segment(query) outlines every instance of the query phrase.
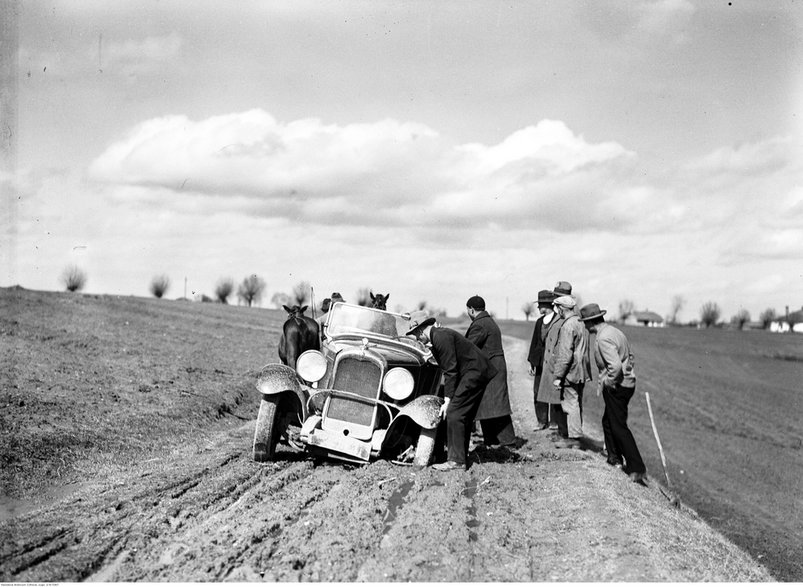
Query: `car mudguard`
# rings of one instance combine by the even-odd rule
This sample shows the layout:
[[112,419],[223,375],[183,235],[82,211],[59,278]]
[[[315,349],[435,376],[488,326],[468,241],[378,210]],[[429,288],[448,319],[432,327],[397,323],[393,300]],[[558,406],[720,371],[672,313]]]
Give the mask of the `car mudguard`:
[[256,386],[257,391],[264,396],[287,395],[294,396],[298,401],[293,401],[300,421],[304,422],[307,417],[307,400],[310,394],[299,378],[294,369],[286,365],[272,363],[263,367],[257,377]]
[[401,408],[394,421],[404,416],[411,418],[415,423],[424,428],[433,429],[437,427],[440,421],[439,412],[444,400],[438,396],[430,395],[424,395],[415,399]]

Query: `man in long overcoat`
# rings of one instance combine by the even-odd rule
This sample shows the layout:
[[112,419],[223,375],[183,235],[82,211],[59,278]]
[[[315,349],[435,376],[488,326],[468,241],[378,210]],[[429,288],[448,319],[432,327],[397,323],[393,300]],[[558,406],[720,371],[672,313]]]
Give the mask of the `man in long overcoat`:
[[435,319],[423,310],[410,313],[410,329],[406,334],[414,336],[423,343],[430,346],[433,356],[443,371],[444,379],[444,404],[441,409],[441,416],[446,418],[447,454],[447,462],[433,465],[436,470],[445,471],[468,468],[468,447],[472,424],[480,404],[485,387],[497,372],[483,352],[462,335],[452,329],[435,326]]
[[536,302],[540,315],[535,323],[531,342],[528,354],[529,374],[534,377],[533,390],[533,396],[536,420],[534,431],[547,430],[551,423],[557,428],[555,410],[556,404],[551,404],[538,400],[538,391],[542,377],[546,339],[549,331],[556,322],[557,315],[553,310],[552,303],[557,296],[551,290],[540,290]]
[[515,430],[512,422],[507,379],[507,371],[500,329],[493,319],[485,309],[485,300],[476,294],[467,300],[467,312],[472,321],[464,336],[484,352],[497,372],[493,379],[486,386],[476,417],[482,429],[484,445],[489,446],[514,446],[516,441]]
[[553,358],[556,352],[560,330],[564,320],[556,311],[551,325],[547,333],[544,344],[543,367],[537,393],[536,401],[548,404],[550,413],[554,415],[558,434],[562,438],[568,438],[568,432],[566,416],[561,407],[561,395],[560,390],[552,385],[554,379]]

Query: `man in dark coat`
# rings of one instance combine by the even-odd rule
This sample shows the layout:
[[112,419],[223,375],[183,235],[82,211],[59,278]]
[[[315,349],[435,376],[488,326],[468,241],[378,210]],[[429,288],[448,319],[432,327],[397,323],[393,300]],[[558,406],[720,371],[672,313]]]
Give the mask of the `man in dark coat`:
[[467,300],[467,312],[472,322],[464,336],[484,352],[497,372],[493,379],[486,386],[476,417],[480,422],[485,446],[514,446],[516,441],[514,426],[512,421],[507,380],[507,369],[503,350],[501,333],[499,327],[485,309],[485,300],[476,294]]
[[447,428],[447,462],[433,465],[435,470],[446,471],[457,469],[466,469],[468,464],[468,448],[472,423],[479,407],[485,387],[497,372],[488,359],[474,344],[454,330],[435,326],[435,318],[424,311],[417,311],[410,314],[410,329],[407,333],[430,347],[434,357],[442,369],[444,377],[444,403],[441,409],[441,417],[445,417]]
[[543,371],[545,343],[549,330],[557,321],[557,315],[553,310],[552,304],[557,295],[551,290],[540,290],[536,302],[539,313],[541,314],[535,323],[531,343],[528,354],[529,374],[534,377],[533,394],[536,422],[535,431],[547,430],[551,423],[557,429],[557,419],[555,411],[557,405],[538,400],[538,391]]

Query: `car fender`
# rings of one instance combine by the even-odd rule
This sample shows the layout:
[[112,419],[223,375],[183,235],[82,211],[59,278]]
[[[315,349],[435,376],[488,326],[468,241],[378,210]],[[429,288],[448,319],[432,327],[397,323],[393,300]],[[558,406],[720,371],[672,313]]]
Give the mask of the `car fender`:
[[405,416],[409,417],[419,425],[428,429],[433,429],[437,427],[440,421],[439,413],[440,409],[444,402],[443,398],[433,395],[424,395],[415,399],[401,408],[400,412],[397,414],[396,419]]
[[296,373],[290,366],[273,363],[263,367],[257,377],[256,386],[257,391],[263,396],[278,396],[286,398],[292,402],[301,422],[305,421],[307,417],[307,400],[309,396],[309,392]]

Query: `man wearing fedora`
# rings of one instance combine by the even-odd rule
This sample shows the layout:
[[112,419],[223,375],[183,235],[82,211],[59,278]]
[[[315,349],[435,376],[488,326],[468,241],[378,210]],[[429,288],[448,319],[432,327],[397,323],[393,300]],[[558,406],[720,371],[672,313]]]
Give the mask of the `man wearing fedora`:
[[552,421],[557,429],[556,417],[554,412],[557,404],[552,404],[538,399],[538,392],[543,371],[544,353],[547,335],[556,322],[556,315],[553,309],[552,303],[557,296],[551,290],[540,290],[536,302],[540,315],[536,321],[528,354],[529,374],[534,377],[533,394],[536,422],[535,431],[547,430]]
[[634,438],[627,424],[628,404],[634,394],[636,381],[635,370],[635,359],[628,340],[620,330],[605,322],[604,317],[606,310],[601,310],[598,304],[594,303],[582,306],[579,318],[590,333],[595,333],[594,356],[598,371],[598,393],[601,388],[605,407],[602,419],[602,425],[607,453],[607,462],[613,466],[622,467],[624,461],[627,466],[623,468],[635,483],[644,483],[646,469]]
[[590,380],[590,362],[588,356],[588,344],[589,334],[580,321],[575,309],[576,303],[573,297],[565,295],[555,299],[553,304],[563,320],[558,334],[557,341],[551,356],[551,364],[552,385],[560,393],[561,407],[566,416],[566,424],[567,438],[556,445],[560,448],[582,448],[581,441],[583,437],[582,424],[582,413],[583,391],[585,383]]
[[507,381],[507,369],[503,349],[501,332],[494,320],[485,309],[485,301],[480,295],[474,295],[466,301],[467,314],[472,321],[464,336],[483,351],[497,372],[485,389],[476,416],[480,423],[484,444],[488,446],[515,446],[516,440],[514,425],[512,420]]
[[485,387],[496,374],[496,370],[482,351],[464,336],[451,329],[440,327],[435,324],[436,320],[425,311],[415,311],[410,313],[410,329],[407,333],[430,347],[434,357],[443,371],[444,379],[444,403],[441,409],[441,417],[446,419],[447,453],[447,461],[433,466],[435,470],[446,471],[458,469],[466,470],[468,463],[468,448],[472,424],[480,404]]

